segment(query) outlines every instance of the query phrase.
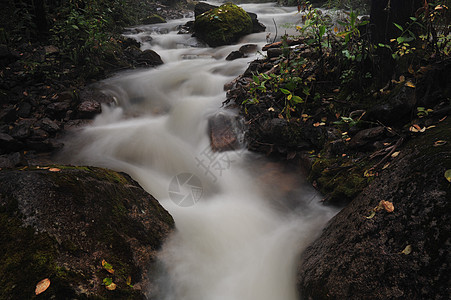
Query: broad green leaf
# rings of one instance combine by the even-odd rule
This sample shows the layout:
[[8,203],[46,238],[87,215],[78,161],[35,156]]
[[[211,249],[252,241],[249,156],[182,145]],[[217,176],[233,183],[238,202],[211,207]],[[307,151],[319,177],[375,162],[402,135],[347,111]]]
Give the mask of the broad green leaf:
[[113,282],[112,278],[106,277],[108,278],[104,278],[103,280],[103,284],[107,286],[112,284]]
[[290,91],[286,89],[280,88],[280,91],[285,94],[288,95],[292,93]]
[[393,23],[396,27],[402,31],[404,31],[403,27],[400,25],[396,23]]
[[302,103],[303,101],[303,99],[301,97],[297,96],[293,96],[292,101],[295,103]]

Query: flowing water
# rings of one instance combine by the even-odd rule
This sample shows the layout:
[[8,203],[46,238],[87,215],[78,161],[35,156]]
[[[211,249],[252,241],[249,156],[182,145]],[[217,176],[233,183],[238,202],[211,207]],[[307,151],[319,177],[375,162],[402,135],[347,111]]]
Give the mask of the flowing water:
[[[233,61],[225,61],[225,57],[245,43],[256,43],[260,49],[266,43],[267,33],[250,34],[237,45],[215,48],[201,47],[196,40],[188,35],[177,34],[176,27],[187,22],[189,18],[158,25],[141,26],[138,33],[128,35],[144,43],[142,49],[152,49],[159,53],[165,63],[158,68],[126,72],[99,83],[102,90],[116,98],[117,106],[103,109],[92,125],[80,131],[66,143],[71,162],[106,167],[126,172],[134,178],[166,208],[175,219],[177,231],[168,239],[159,255],[162,273],[149,289],[149,295],[158,299],[197,300],[283,300],[298,299],[295,284],[296,268],[300,253],[319,232],[334,211],[319,204],[321,197],[295,173],[286,166],[266,160],[263,156],[250,153],[244,149],[217,153],[211,151],[207,129],[209,117],[218,113],[234,114],[219,107],[226,97],[223,87],[246,69],[249,62],[257,58],[258,53]],[[275,37],[274,24],[296,23],[299,19],[296,9],[276,7],[272,4],[244,4],[244,9],[258,14],[259,19]],[[281,26],[278,30],[280,34],[291,29]]]

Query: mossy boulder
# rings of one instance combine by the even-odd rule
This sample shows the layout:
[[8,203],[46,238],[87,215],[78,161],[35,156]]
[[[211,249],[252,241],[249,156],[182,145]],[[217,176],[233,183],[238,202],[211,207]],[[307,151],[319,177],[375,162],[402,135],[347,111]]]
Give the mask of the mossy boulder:
[[148,16],[143,19],[142,20],[142,24],[148,25],[153,24],[166,23],[166,20],[161,16],[157,14],[151,14],[153,15]]
[[[407,143],[390,163],[356,198],[331,220],[319,238],[303,253],[298,275],[298,287],[303,299],[448,299],[450,294],[451,246],[450,238],[451,226],[451,183],[444,177],[445,171],[451,169],[451,143],[436,143],[451,136],[451,120],[445,120]],[[382,200],[393,202],[394,211],[375,209]]]
[[[0,299],[142,299],[151,281],[150,274],[156,253],[174,226],[173,219],[152,196],[147,193],[133,180],[125,174],[99,168],[87,167],[54,166],[50,168],[29,168],[25,170],[0,170],[0,274]],[[35,296],[35,287],[38,282],[46,278],[50,279],[50,287],[40,295]],[[104,278],[110,278],[116,285],[115,290],[108,290],[104,282]],[[106,270],[111,266],[114,271]]]
[[231,44],[237,41],[242,37],[252,32],[253,28],[252,21],[248,13],[247,13],[241,8],[231,3],[227,3],[217,8],[208,11],[196,17],[194,24],[194,30],[196,37],[197,37],[205,42],[210,46],[214,47]]

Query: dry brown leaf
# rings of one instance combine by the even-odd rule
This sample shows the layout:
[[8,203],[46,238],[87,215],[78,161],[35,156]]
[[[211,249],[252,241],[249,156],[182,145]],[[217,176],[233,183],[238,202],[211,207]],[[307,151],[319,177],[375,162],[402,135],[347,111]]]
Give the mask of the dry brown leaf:
[[58,168],[57,168],[50,168],[49,171],[52,172],[58,172],[62,170]]
[[51,282],[50,281],[47,277],[36,284],[35,294],[38,295],[42,293],[48,289],[50,285]]
[[106,289],[111,291],[116,289],[117,286],[114,282],[112,283],[111,284],[106,286]]
[[388,212],[392,212],[394,211],[394,207],[393,203],[388,201],[382,200],[381,200],[379,205],[380,207],[385,209]]
[[400,153],[400,151],[398,151],[394,152],[391,156],[393,158],[397,157]]

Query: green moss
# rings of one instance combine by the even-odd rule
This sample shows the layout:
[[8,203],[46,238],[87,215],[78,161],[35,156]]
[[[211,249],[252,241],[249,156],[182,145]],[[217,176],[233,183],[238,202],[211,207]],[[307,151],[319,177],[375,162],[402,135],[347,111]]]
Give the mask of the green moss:
[[149,16],[142,19],[142,24],[151,24],[166,23],[166,20],[161,16],[157,14],[153,14]]
[[313,164],[308,178],[310,182],[314,182],[322,194],[326,195],[327,202],[337,205],[341,205],[349,202],[361,192],[369,183],[369,179],[364,176],[365,165],[349,163],[346,159],[338,158],[317,158]]
[[29,226],[25,227],[19,217],[12,210],[15,201],[12,199],[7,199],[10,208],[0,207],[0,229],[2,233],[0,237],[0,287],[0,299],[32,299],[36,298],[34,291],[37,283],[43,279],[49,278],[51,282],[49,289],[45,292],[48,297],[52,295],[58,299],[76,296],[68,284],[67,278],[73,279],[75,277],[57,267],[55,260],[57,253],[56,241],[44,233],[39,233]]
[[236,41],[241,37],[252,32],[252,21],[249,15],[241,8],[231,3],[227,3],[217,8],[213,9],[202,14],[196,17],[194,25],[194,29],[197,36],[213,47],[230,44]]

